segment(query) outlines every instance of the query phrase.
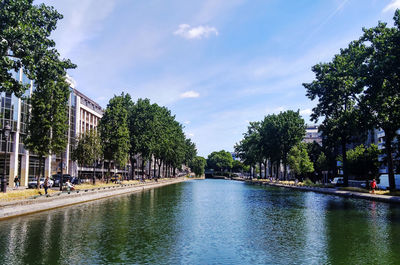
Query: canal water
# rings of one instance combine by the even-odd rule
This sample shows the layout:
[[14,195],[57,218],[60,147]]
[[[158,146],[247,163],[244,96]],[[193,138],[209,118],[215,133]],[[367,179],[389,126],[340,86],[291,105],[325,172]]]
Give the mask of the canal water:
[[0,222],[0,264],[400,264],[400,207],[389,204],[358,200],[278,188],[254,186],[239,182],[220,180],[193,180],[143,192],[59,209],[7,220]]

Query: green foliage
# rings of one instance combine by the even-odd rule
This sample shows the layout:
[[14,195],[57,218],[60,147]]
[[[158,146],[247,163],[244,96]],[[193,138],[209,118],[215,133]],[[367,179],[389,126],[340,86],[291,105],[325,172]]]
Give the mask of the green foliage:
[[364,33],[357,44],[360,51],[360,62],[358,66],[358,73],[363,79],[362,84],[365,88],[362,98],[362,109],[367,121],[372,125],[381,128],[385,133],[385,144],[386,160],[388,165],[390,190],[395,190],[393,155],[393,141],[397,134],[396,132],[400,127],[400,77],[399,73],[400,61],[400,10],[396,10],[394,17],[394,27],[387,27],[386,23],[380,23],[375,27],[368,29],[363,29]]
[[342,158],[344,166],[344,180],[346,185],[349,167],[347,160],[346,147],[358,129],[365,130],[369,128],[381,128],[385,133],[385,143],[386,161],[388,165],[390,189],[395,190],[393,156],[393,143],[400,125],[400,78],[398,70],[400,66],[400,10],[396,10],[394,17],[394,27],[387,27],[386,23],[379,22],[377,26],[369,29],[363,29],[363,34],[358,40],[351,42],[349,46],[333,58],[332,62],[316,64],[312,69],[317,78],[312,82],[304,85],[307,90],[307,96],[312,100],[318,100],[318,104],[313,110],[312,119],[316,121],[321,117],[325,118],[320,128],[326,139],[326,143],[333,148],[339,141],[342,151]]
[[90,130],[84,134],[81,134],[78,138],[77,143],[75,147],[72,151],[72,158],[77,161],[80,166],[90,166],[94,165],[94,163],[102,158],[102,146],[101,139],[99,133],[95,130]]
[[315,80],[310,83],[303,84],[307,91],[307,96],[312,100],[318,99],[317,105],[313,110],[311,119],[317,122],[322,116],[324,119],[319,129],[328,140],[328,144],[335,145],[339,143],[342,149],[343,162],[344,166],[344,181],[347,186],[348,179],[346,151],[346,147],[354,133],[359,127],[359,113],[357,104],[358,96],[361,90],[358,77],[354,75],[354,63],[353,59],[357,51],[351,44],[347,49],[341,50],[340,54],[335,55],[332,62],[316,64],[312,69],[316,76]]
[[310,160],[308,154],[306,144],[302,143],[300,143],[294,146],[293,146],[288,155],[288,162],[291,170],[297,175],[301,175],[303,176],[314,171],[313,164]]
[[21,96],[28,87],[13,78],[13,71],[17,72],[22,68],[24,73],[32,80],[36,81],[38,87],[45,87],[49,81],[59,80],[59,76],[65,76],[65,69],[76,67],[68,60],[60,60],[59,55],[55,48],[55,42],[48,38],[56,28],[57,21],[63,17],[53,7],[49,7],[43,4],[39,5],[33,5],[33,0],[2,0],[0,4],[0,91],[5,91],[13,93],[17,96]]
[[153,155],[158,161],[159,168],[161,166],[161,162],[174,168],[180,168],[182,164],[189,165],[196,155],[197,152],[195,144],[185,137],[182,126],[175,118],[167,108],[158,106],[157,104],[151,104],[148,99],[138,99],[136,104],[130,104],[128,119],[129,119],[130,145],[131,144],[130,152],[131,157],[139,153],[143,160],[149,160]]
[[326,171],[329,169],[329,166],[327,158],[325,154],[326,153],[321,152],[316,161],[314,164],[315,166],[315,170],[319,172]]
[[247,132],[244,134],[244,138],[239,143],[235,145],[235,151],[240,158],[244,161],[244,164],[252,166],[258,162],[262,160],[262,156],[263,156],[262,152],[261,147],[260,122],[250,122]]
[[228,170],[232,168],[233,159],[231,153],[228,152],[224,150],[222,150],[217,152],[213,152],[208,156],[207,161],[207,167],[211,169],[213,169],[217,171],[221,171]]
[[[359,179],[370,179],[377,178],[379,174],[379,162],[378,157],[380,153],[376,145],[372,144],[371,146],[367,148],[363,145],[359,145],[353,149],[347,151],[348,164],[348,168],[349,174],[355,176]],[[342,157],[339,157],[338,161],[342,161]]]
[[191,169],[195,174],[198,177],[202,176],[204,174],[206,163],[206,159],[200,156],[197,156],[193,158],[190,165]]
[[35,89],[30,100],[32,107],[28,122],[28,135],[24,142],[27,149],[41,156],[58,153],[64,150],[67,144],[69,86],[65,79],[67,69],[77,67],[68,60],[60,60],[54,41],[49,39],[50,34],[56,27],[57,21],[63,17],[55,9],[42,4],[38,6],[32,4],[31,0],[9,0],[0,2],[0,91],[11,92],[20,97],[28,87],[13,79],[12,72],[17,72],[22,68],[24,73],[33,81]]
[[103,146],[103,151],[105,160],[106,159],[115,161],[118,165],[122,167],[126,165],[128,161],[129,150],[130,146],[130,138],[128,124],[128,111],[126,107],[126,102],[130,98],[129,94],[124,95],[122,92],[121,96],[114,96],[109,102],[102,118],[99,123],[99,129]]
[[[276,163],[278,169],[281,160],[286,165],[287,163],[287,156],[290,149],[301,141],[305,134],[305,124],[298,111],[297,112],[289,110],[289,111],[282,112],[277,115],[274,114],[265,116],[264,120],[260,122],[250,122],[248,129],[243,138],[239,143],[235,145],[235,151],[244,163],[246,165],[253,167],[258,163],[259,167],[266,164],[268,159],[269,160]],[[286,175],[286,167],[285,168],[285,177]]]
[[69,127],[68,120],[68,108],[69,86],[63,77],[59,76],[58,81],[48,81],[48,83],[40,86],[37,86],[31,97],[30,102],[32,106],[29,118],[28,127],[28,135],[24,142],[27,149],[41,156],[45,156],[51,154],[56,154],[62,152],[66,147],[68,141],[67,136],[67,132]]
[[245,170],[245,166],[242,162],[238,160],[234,160],[232,164],[232,168],[233,172],[240,172]]

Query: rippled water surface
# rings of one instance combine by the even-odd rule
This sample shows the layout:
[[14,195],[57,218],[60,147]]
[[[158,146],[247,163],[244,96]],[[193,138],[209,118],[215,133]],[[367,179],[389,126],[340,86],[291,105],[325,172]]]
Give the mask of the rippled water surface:
[[278,188],[253,186],[239,182],[219,180],[197,180],[163,187],[141,193],[128,195],[7,220],[0,222],[0,264],[208,264],[400,264],[400,210],[399,206],[361,200],[348,199],[306,192],[301,192]]

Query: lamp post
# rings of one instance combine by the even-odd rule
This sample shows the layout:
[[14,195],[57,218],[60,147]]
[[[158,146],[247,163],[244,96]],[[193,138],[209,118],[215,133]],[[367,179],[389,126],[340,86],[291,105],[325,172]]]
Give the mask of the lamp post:
[[4,164],[3,173],[1,181],[1,191],[5,193],[6,191],[7,186],[6,171],[7,156],[8,144],[9,137],[11,130],[11,128],[8,122],[7,121],[3,129],[3,135],[5,138],[6,143],[5,147],[5,151]]

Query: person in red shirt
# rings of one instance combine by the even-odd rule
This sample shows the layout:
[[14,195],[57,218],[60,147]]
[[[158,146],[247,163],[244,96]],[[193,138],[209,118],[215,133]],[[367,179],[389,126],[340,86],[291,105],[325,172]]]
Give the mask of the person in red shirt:
[[372,192],[373,194],[375,190],[377,185],[376,186],[376,181],[377,180],[373,179],[370,185],[372,190]]

